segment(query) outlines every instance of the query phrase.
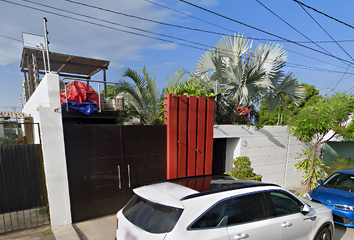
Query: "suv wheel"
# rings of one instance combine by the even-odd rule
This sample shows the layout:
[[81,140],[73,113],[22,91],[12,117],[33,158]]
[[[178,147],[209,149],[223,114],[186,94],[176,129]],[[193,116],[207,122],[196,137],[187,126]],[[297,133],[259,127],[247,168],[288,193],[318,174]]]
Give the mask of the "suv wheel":
[[315,240],[329,240],[331,239],[329,229],[326,227],[324,227],[319,233],[316,237]]

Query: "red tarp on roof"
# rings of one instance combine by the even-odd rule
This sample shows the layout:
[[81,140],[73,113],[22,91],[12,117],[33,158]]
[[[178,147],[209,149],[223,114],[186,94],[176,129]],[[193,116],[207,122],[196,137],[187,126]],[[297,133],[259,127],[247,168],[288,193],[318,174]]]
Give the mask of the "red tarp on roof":
[[[84,103],[87,99],[90,100],[95,103],[99,108],[99,97],[98,95],[93,89],[90,85],[77,81],[73,81],[68,84],[67,85],[67,89],[68,101],[71,101],[79,103]],[[61,98],[61,104],[62,104],[67,101],[66,100],[65,93],[65,89],[63,89],[60,94]]]

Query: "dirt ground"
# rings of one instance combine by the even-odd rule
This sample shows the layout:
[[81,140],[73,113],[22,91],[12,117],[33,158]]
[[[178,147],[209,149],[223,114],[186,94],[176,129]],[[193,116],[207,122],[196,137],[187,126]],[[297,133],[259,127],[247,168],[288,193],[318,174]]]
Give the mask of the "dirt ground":
[[43,236],[49,231],[51,232],[50,228],[50,224],[45,226],[37,227],[38,228],[27,229],[9,233],[3,234],[0,235],[0,240],[48,240],[54,240],[56,239],[53,233]]

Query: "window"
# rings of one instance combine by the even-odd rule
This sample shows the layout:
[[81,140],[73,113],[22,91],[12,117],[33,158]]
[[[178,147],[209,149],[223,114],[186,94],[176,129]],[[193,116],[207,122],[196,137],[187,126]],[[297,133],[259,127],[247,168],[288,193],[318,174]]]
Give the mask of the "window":
[[336,185],[339,178],[339,175],[341,174],[337,173],[332,175],[328,178],[327,178],[323,184],[323,186],[331,188],[334,188]]
[[339,189],[339,190],[352,191],[354,190],[354,176],[353,176],[349,174],[342,173],[338,173],[329,177],[323,184],[323,186],[330,188]]
[[232,225],[247,222],[259,220],[266,218],[265,209],[265,202],[262,193],[258,193],[256,194],[251,194],[230,199],[225,200],[215,205],[198,219],[191,227],[191,229],[216,227],[220,222],[224,216],[228,216],[228,220],[227,225]]
[[123,214],[130,222],[144,230],[151,233],[165,233],[169,232],[173,229],[177,222],[183,210],[181,209],[174,208],[161,205],[150,202],[138,197],[135,195],[126,206],[123,210]]
[[227,225],[231,225],[241,223],[259,220],[266,218],[265,209],[265,203],[262,192],[256,194],[252,194],[234,198],[229,200],[226,207],[226,213],[228,216],[228,221]]
[[270,201],[270,205],[274,207],[272,212],[271,213],[272,216],[279,216],[296,213],[301,212],[301,209],[302,203],[288,194],[289,193],[283,192],[278,191],[276,192],[271,192],[267,193],[269,197]]
[[216,227],[225,215],[226,202],[230,201],[228,200],[226,200],[219,203],[214,206],[198,219],[191,227],[191,229],[202,228],[207,228]]

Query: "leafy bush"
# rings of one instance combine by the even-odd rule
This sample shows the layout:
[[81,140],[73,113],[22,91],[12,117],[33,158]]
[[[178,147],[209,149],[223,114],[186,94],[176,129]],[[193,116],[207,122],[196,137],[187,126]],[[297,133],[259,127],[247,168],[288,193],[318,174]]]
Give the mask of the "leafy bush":
[[251,168],[251,162],[249,159],[249,157],[244,156],[238,157],[236,159],[233,159],[234,168],[233,166],[230,173],[226,173],[233,177],[239,179],[245,179],[252,180],[261,181],[262,177],[262,175],[258,175],[254,173],[253,172],[253,168]]
[[16,145],[16,140],[13,140],[10,138],[9,137],[7,138],[0,137],[0,146],[5,146]]

